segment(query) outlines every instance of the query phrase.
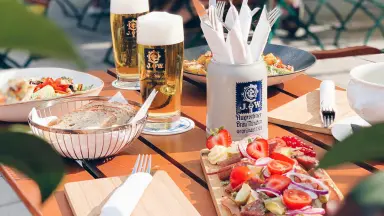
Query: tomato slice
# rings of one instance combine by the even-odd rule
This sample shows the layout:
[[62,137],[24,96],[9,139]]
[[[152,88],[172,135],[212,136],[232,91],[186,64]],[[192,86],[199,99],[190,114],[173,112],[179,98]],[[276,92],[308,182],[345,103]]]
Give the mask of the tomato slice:
[[276,190],[280,192],[284,191],[289,185],[291,183],[291,179],[285,176],[274,174],[276,175],[271,175],[267,180],[265,184],[266,189],[267,188],[270,188]]
[[270,152],[272,152],[281,147],[285,147],[287,146],[286,142],[282,139],[278,137],[275,138],[269,139],[268,140],[269,148]]
[[293,165],[287,162],[278,160],[273,160],[269,162],[267,166],[270,173],[273,174],[278,174],[280,175],[286,173],[291,170],[292,170],[293,166]]
[[240,167],[235,167],[232,171],[230,175],[230,183],[232,188],[235,188],[240,185],[249,180],[251,173],[250,169],[246,166],[238,166]]
[[272,152],[270,156],[271,158],[279,161],[283,161],[288,163],[292,165],[292,166],[296,164],[296,161],[295,160],[280,153],[276,152]]
[[247,152],[252,158],[257,159],[270,156],[269,155],[269,148],[268,141],[264,139],[255,139],[254,141],[249,144],[248,145],[246,150]]
[[312,199],[309,194],[303,191],[294,189],[287,189],[289,190],[285,190],[283,194],[283,200],[288,209],[293,209],[291,210],[300,209],[311,204],[312,200]]

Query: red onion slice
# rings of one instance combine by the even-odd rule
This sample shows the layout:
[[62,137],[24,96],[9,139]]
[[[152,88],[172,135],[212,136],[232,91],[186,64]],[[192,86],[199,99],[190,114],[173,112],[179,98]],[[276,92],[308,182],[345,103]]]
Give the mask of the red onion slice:
[[308,208],[310,209],[302,210],[303,209],[297,210],[289,210],[284,214],[289,215],[294,215],[303,214],[308,215],[319,214],[323,215],[325,214],[325,210],[322,208]]
[[281,194],[280,192],[271,188],[259,188],[255,190],[258,192],[266,192],[274,194],[276,197],[280,196]]
[[308,206],[310,205],[306,206],[300,209],[302,211],[304,211],[312,208],[312,206]]
[[[305,192],[314,200],[318,198],[318,195],[312,191],[304,189],[300,187],[299,188],[296,184],[292,184],[292,182],[288,187],[288,189],[293,189],[300,190]],[[307,186],[310,187],[312,186]],[[298,182],[297,184],[299,184]],[[313,187],[312,188],[313,190]]]
[[296,173],[290,173],[286,175],[286,176],[292,179],[294,179],[291,177],[297,177],[301,179],[308,179],[313,182],[317,184],[323,188],[322,190],[315,189],[296,182],[292,180],[292,184],[293,184],[301,188],[306,190],[311,191],[317,194],[324,195],[329,193],[329,188],[321,181],[315,178],[304,174]]
[[269,178],[271,175],[268,169],[266,168],[263,169],[263,174],[265,178]]
[[242,143],[241,142],[238,144],[238,148],[240,152],[243,157],[248,158],[254,160],[247,152],[246,149],[248,144]]
[[255,165],[258,166],[265,166],[272,160],[273,160],[272,158],[268,157],[263,157],[265,158],[261,158],[257,159]]

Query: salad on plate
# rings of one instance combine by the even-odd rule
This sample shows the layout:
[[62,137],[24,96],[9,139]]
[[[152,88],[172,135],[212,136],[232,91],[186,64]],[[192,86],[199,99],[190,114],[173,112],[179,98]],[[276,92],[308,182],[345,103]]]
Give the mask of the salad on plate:
[[6,87],[3,89],[3,93],[0,89],[0,104],[10,104],[20,102],[24,102],[36,100],[47,99],[79,93],[89,90],[93,87],[91,86],[85,86],[82,84],[77,84],[73,82],[73,79],[66,77],[62,77],[55,79],[48,77],[44,77],[42,78],[32,78],[28,79],[22,78],[17,78],[8,80]]
[[[272,76],[281,75],[292,73],[294,72],[294,68],[293,66],[284,64],[280,58],[276,56],[272,53],[269,53],[268,55],[262,56],[266,64],[268,72],[268,76]],[[194,74],[199,75],[204,75],[204,77],[207,73],[207,67],[213,56],[211,51],[207,51],[206,53],[200,55],[198,59],[196,60],[188,61],[190,60],[184,60],[183,67],[184,71]]]
[[315,151],[312,146],[306,144],[298,138],[286,136],[267,140],[256,135],[250,136],[240,141],[233,142],[227,130],[221,128],[214,131],[207,141],[207,148],[202,157],[206,159],[209,168],[204,167],[209,181],[220,181],[220,184],[215,184],[214,189],[211,193],[217,193],[216,185],[220,185],[223,195],[219,201],[221,215],[250,216],[257,216],[266,215],[270,216],[285,215],[324,215],[331,196],[340,196],[335,187],[333,182],[325,171],[316,168],[318,164]]

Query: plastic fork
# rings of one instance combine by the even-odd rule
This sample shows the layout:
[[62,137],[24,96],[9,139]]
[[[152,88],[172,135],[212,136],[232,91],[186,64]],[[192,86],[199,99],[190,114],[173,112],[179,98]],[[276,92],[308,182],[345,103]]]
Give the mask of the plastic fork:
[[216,15],[218,18],[219,22],[221,22],[224,27],[225,27],[228,32],[229,32],[231,28],[227,25],[226,24],[224,20],[224,12],[226,4],[226,2],[224,1],[217,1],[216,4]]
[[150,155],[141,155],[139,154],[134,166],[131,174],[133,174],[141,172],[145,172],[150,174],[151,168],[151,164],[152,156]]
[[336,114],[335,110],[331,107],[321,108],[321,113],[322,117],[323,125],[324,128],[328,128],[332,123],[333,125],[333,123],[335,119],[335,114]]
[[269,22],[271,27],[274,25],[277,20],[281,15],[282,13],[280,9],[280,7],[276,7],[268,13],[268,18],[267,18]]

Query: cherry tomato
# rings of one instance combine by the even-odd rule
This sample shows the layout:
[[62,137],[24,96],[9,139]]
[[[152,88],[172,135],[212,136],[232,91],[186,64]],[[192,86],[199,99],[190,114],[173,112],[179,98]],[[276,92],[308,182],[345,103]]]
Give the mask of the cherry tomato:
[[278,174],[280,175],[286,173],[291,170],[292,170],[293,166],[293,165],[287,162],[278,160],[273,160],[269,162],[267,166],[268,167],[268,171],[272,174]]
[[[270,188],[276,190],[280,192],[284,191],[289,185],[291,183],[291,179],[285,176],[274,174],[276,175],[271,175],[266,181],[265,186],[266,188]],[[268,196],[272,196],[272,195],[267,193]]]
[[272,152],[270,156],[271,158],[275,160],[282,161],[286,162],[292,165],[292,166],[296,164],[296,161],[293,159],[277,152]]
[[250,176],[251,176],[251,172],[249,168],[245,166],[238,166],[240,167],[235,167],[232,171],[230,175],[230,183],[232,188],[235,188],[240,185],[249,180]]
[[57,85],[61,85],[61,78],[57,78],[55,81],[55,82]]
[[46,78],[43,84],[44,86],[53,84],[54,82],[54,80],[53,79],[49,77],[50,78]]
[[306,148],[301,148],[300,151],[304,153],[304,155],[312,157],[316,157],[316,152],[310,149]]
[[293,209],[291,210],[300,209],[311,204],[312,200],[309,194],[303,191],[294,189],[287,189],[289,190],[285,190],[283,194],[283,200],[288,209]]

